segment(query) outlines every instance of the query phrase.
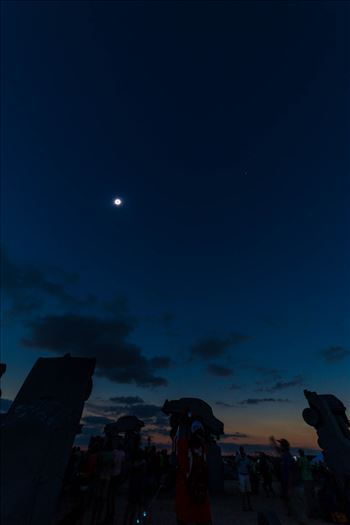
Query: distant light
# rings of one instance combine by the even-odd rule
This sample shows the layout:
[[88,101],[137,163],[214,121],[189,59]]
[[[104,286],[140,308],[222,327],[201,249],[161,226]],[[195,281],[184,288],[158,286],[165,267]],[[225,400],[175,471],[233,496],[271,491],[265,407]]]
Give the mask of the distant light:
[[143,514],[144,518],[145,517],[147,516],[147,512],[144,511]]
[[119,206],[123,205],[122,204],[122,200],[120,198],[116,198],[114,201],[114,205]]

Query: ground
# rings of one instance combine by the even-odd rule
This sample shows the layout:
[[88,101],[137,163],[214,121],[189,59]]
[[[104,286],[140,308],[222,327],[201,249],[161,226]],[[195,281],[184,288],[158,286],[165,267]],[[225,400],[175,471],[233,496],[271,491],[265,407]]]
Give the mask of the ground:
[[[269,509],[274,511],[277,515],[282,525],[295,525],[297,522],[286,515],[282,502],[278,496],[267,498],[264,495],[252,496],[252,504],[255,510],[251,512],[245,512],[241,511],[241,505],[240,496],[234,482],[225,482],[225,494],[211,497],[211,501],[213,518],[213,525],[257,525],[257,511]],[[176,525],[174,506],[174,494],[160,494],[154,503],[152,509],[152,525]],[[118,512],[114,525],[122,525],[123,505],[119,505]],[[324,525],[324,522],[317,520],[308,520],[309,525]]]

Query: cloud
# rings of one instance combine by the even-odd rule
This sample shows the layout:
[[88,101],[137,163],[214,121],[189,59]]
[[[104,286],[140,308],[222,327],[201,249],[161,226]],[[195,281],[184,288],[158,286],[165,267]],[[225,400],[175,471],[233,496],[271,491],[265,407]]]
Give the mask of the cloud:
[[136,404],[120,406],[116,405],[100,405],[89,403],[86,404],[86,409],[98,416],[119,418],[118,417],[126,415],[135,415],[140,419],[147,423],[160,424],[168,423],[168,416],[162,413],[161,406],[150,404],[146,404],[142,402],[142,404]]
[[119,396],[111,398],[110,397],[110,401],[120,404],[131,405],[140,404],[144,403],[144,401],[141,397],[137,396]]
[[267,367],[262,365],[243,365],[243,367],[249,370],[255,371],[261,375],[266,377],[271,376],[276,380],[281,378],[281,373],[282,375],[284,371],[279,369]]
[[162,356],[164,357],[159,357],[151,358],[150,361],[151,366],[152,366],[155,368],[160,369],[169,368],[169,367],[171,363],[171,359],[168,357],[166,357]]
[[222,401],[216,401],[216,403],[215,404],[219,406],[228,407],[232,407],[236,406],[234,404],[230,404]]
[[349,356],[350,356],[350,350],[347,349],[341,346],[331,346],[321,351],[320,354],[324,360],[331,363],[334,362],[340,361],[344,359]]
[[167,429],[169,426],[169,416],[166,415],[162,413],[154,419],[154,424],[156,425],[165,426]]
[[141,404],[139,405],[133,405],[130,409],[130,414],[134,415],[140,418],[141,419],[152,419],[156,417],[160,417],[162,414],[161,409],[162,407],[156,405],[148,404]]
[[271,387],[267,387],[261,388],[256,390],[256,392],[271,392],[283,390],[289,388],[296,386],[300,386],[304,384],[304,380],[303,376],[299,375],[293,379],[289,381],[278,381],[273,385]]
[[271,391],[276,390],[284,390],[285,388],[289,388],[292,386],[298,386],[303,384],[304,380],[303,376],[302,375],[298,375],[289,381],[279,381],[271,387]]
[[274,384],[269,390],[270,391],[277,391],[296,386],[300,386],[303,385],[304,381],[303,377],[300,374],[293,379],[289,381],[279,381]]
[[154,370],[151,369],[147,359],[140,356],[139,365],[135,362],[130,365],[123,368],[114,368],[113,370],[101,368],[101,369],[97,371],[98,375],[105,377],[116,383],[127,384],[135,383],[136,385],[144,388],[153,387],[153,388],[166,386],[168,383],[166,379],[162,377],[154,375]]
[[171,312],[166,311],[158,315],[149,315],[142,317],[143,322],[145,322],[157,327],[159,330],[159,326],[168,338],[174,338],[178,337],[179,333],[174,328],[174,322],[176,318]]
[[112,300],[108,301],[103,304],[105,310],[111,313],[115,316],[120,317],[127,316],[128,318],[130,314],[128,301],[125,295],[121,294],[117,294]]
[[175,331],[173,327],[174,323],[175,317],[172,313],[168,312],[164,312],[160,319],[160,323],[163,328],[164,328],[166,335],[170,338],[176,338],[178,335],[177,331]]
[[191,353],[192,357],[200,357],[206,359],[216,358],[224,355],[229,347],[230,347],[230,343],[228,339],[209,338],[200,341],[194,344],[191,349]]
[[210,359],[220,357],[225,355],[230,347],[237,345],[250,339],[250,337],[242,334],[236,333],[232,333],[229,337],[225,338],[219,338],[215,337],[205,338],[198,341],[192,345],[191,350],[191,358],[197,358]]
[[124,415],[129,414],[130,406],[105,405],[96,404],[94,403],[88,402],[85,404],[85,408],[89,413],[93,413],[94,415],[110,417],[110,416],[114,418]]
[[229,368],[222,366],[214,364],[210,364],[207,368],[207,371],[212,375],[218,376],[221,377],[227,377],[232,375],[233,371]]
[[287,399],[266,398],[249,398],[239,402],[240,405],[256,405],[262,403],[288,403],[291,401]]
[[234,383],[232,383],[229,389],[232,390],[237,390],[242,389],[242,386],[238,385]]
[[22,344],[26,347],[45,350],[61,354],[70,353],[75,356],[96,357],[97,361],[97,367],[96,374],[118,383],[133,384],[143,387],[156,387],[168,385],[166,379],[155,374],[155,370],[169,366],[170,359],[165,357],[148,358],[143,355],[139,346],[128,341],[128,337],[132,334],[134,327],[132,323],[124,319],[106,318],[95,316],[87,316],[71,314],[48,315],[31,322],[29,326],[31,332],[29,337],[22,339]]
[[166,437],[170,438],[170,427],[164,426],[149,426],[147,427],[146,428],[146,435],[152,435],[157,434]]
[[247,438],[250,436],[245,433],[237,432],[233,433],[225,433],[223,437],[220,439],[234,439],[232,440],[238,439],[242,439]]
[[169,327],[173,322],[175,317],[174,316],[172,313],[168,312],[164,312],[162,316],[161,317],[161,322],[165,327]]
[[4,247],[1,247],[1,253],[2,287],[6,301],[9,302],[9,307],[6,313],[6,318],[14,318],[27,316],[41,309],[44,304],[53,300],[58,306],[72,308],[90,306],[96,303],[96,298],[92,295],[82,300],[78,299],[68,292],[66,287],[76,282],[76,276],[65,272],[56,270],[49,272],[55,276],[49,275],[37,266],[29,264],[16,264],[8,255]]

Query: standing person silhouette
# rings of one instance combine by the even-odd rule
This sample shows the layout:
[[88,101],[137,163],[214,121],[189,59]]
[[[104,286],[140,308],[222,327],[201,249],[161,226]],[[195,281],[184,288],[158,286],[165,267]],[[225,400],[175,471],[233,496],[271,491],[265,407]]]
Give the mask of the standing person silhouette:
[[127,504],[124,516],[123,525],[132,525],[135,521],[137,517],[143,514],[146,505],[145,496],[146,472],[146,461],[144,452],[139,446],[134,451],[132,463],[129,475],[129,484],[127,500]]
[[241,446],[235,457],[235,461],[237,469],[239,482],[239,486],[242,497],[242,510],[244,511],[253,510],[251,504],[250,497],[251,489],[250,476],[252,465],[250,458],[246,455],[244,447]]
[[107,511],[106,524],[113,524],[114,518],[116,511],[116,503],[117,493],[122,480],[122,475],[124,468],[125,457],[125,453],[122,446],[121,439],[119,439],[113,444],[112,451],[112,456],[111,474],[110,481],[108,489],[107,502]]
[[[176,516],[178,525],[186,525],[190,523],[196,525],[211,525],[211,513],[208,489],[208,477],[206,457],[207,451],[204,428],[201,422],[195,420],[192,423],[187,421],[184,425],[180,422],[176,438],[177,471],[176,484]],[[190,425],[190,430],[188,436],[188,425]]]
[[314,478],[310,461],[306,457],[303,449],[299,449],[299,457],[297,461],[300,473],[301,481],[303,485],[305,498],[306,508],[308,516],[312,517],[314,513],[315,501]]
[[272,484],[272,475],[271,466],[265,453],[264,452],[260,452],[259,463],[259,467],[262,480],[262,485],[266,496],[269,497],[270,495],[274,495],[274,490]]
[[275,449],[281,457],[281,469],[280,473],[281,477],[282,499],[284,500],[287,512],[287,514],[296,518],[301,525],[307,523],[305,508],[305,500],[297,463],[292,456],[290,452],[290,443],[284,438],[277,440],[272,436],[270,440]]

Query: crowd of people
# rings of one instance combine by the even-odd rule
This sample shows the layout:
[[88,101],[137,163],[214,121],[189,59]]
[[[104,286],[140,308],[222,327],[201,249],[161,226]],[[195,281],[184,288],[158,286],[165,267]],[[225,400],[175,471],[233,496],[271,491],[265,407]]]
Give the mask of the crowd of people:
[[[198,421],[193,421],[187,434],[179,432],[174,436],[172,454],[165,450],[157,450],[154,445],[141,446],[140,435],[136,434],[126,441],[119,436],[112,438],[95,437],[91,440],[88,450],[84,452],[77,447],[73,449],[67,469],[63,487],[63,496],[68,494],[74,499],[75,504],[59,525],[111,525],[115,523],[117,505],[123,500],[123,517],[118,519],[118,525],[140,525],[152,522],[152,505],[160,491],[171,491],[175,488],[175,510],[178,525],[210,525],[212,520],[209,491],[207,457],[207,443],[203,425]],[[242,511],[247,512],[255,510],[258,494],[266,498],[278,497],[283,500],[286,514],[294,518],[296,523],[305,524],[310,517],[334,523],[349,523],[349,509],[334,477],[324,464],[313,463],[301,449],[297,456],[292,456],[288,440],[271,438],[271,455],[263,452],[249,456],[242,446],[231,459],[237,478],[241,499]]]
[[268,455],[263,452],[253,456],[248,456],[242,446],[235,456],[234,461],[236,465],[240,492],[242,496],[242,511],[254,510],[250,500],[262,490],[265,497],[278,496],[283,500],[286,514],[295,518],[295,521],[301,524],[307,523],[309,518],[319,518],[330,523],[350,523],[350,515],[348,503],[340,489],[335,477],[323,462],[314,462],[306,456],[304,450],[299,449],[297,457],[291,454],[289,442],[285,439],[276,440],[271,436],[271,444],[277,455]]
[[64,525],[110,525],[114,523],[117,503],[120,498],[120,488],[127,483],[127,502],[123,519],[123,525],[128,525],[149,522],[148,506],[161,487],[166,491],[171,476],[170,459],[167,450],[157,450],[155,446],[140,447],[140,436],[134,435],[132,440],[127,441],[120,437],[110,439],[99,437],[92,438],[87,451],[83,452],[79,447],[74,447],[68,464],[64,481],[61,500],[67,501],[67,495],[74,501],[71,509],[60,523]]

